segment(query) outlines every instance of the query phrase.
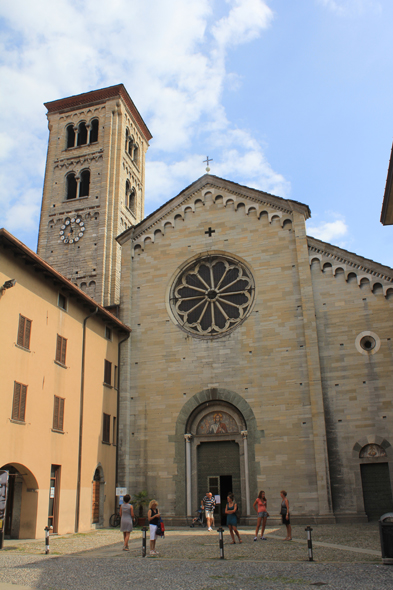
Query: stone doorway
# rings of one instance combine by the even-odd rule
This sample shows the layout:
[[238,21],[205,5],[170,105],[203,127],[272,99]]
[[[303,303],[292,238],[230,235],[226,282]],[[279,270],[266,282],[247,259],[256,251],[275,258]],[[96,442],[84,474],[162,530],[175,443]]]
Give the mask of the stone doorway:
[[200,500],[204,497],[207,491],[211,491],[213,495],[220,497],[220,504],[216,505],[215,516],[215,524],[226,524],[225,507],[228,493],[233,492],[241,512],[241,489],[240,458],[239,445],[234,441],[216,441],[214,442],[202,442],[197,449],[198,494]]
[[363,493],[365,511],[369,520],[377,520],[385,513],[393,511],[392,491],[389,470],[389,466],[387,462],[384,463],[369,463],[360,465]]
[[92,525],[96,528],[103,527],[104,523],[104,512],[105,490],[105,483],[104,472],[102,466],[98,465],[94,473],[92,484]]
[[185,436],[186,444],[186,465],[187,515],[191,516],[208,490],[220,497],[220,503],[217,507],[215,513],[218,524],[226,522],[226,518],[224,514],[227,495],[230,491],[234,493],[240,510],[244,516],[248,515],[250,510],[249,489],[249,475],[247,433],[245,421],[240,412],[231,404],[222,401],[202,404],[189,417],[187,428],[188,432]]

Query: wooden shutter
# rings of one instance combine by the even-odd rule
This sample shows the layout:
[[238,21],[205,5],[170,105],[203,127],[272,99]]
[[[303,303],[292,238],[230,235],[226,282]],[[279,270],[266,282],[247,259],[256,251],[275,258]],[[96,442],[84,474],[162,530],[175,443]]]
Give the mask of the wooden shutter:
[[18,345],[28,349],[30,348],[30,342],[31,324],[31,320],[28,319],[21,315],[19,315],[19,321],[17,341]]
[[54,395],[54,404],[53,425],[53,429],[56,430],[63,431],[64,419],[64,407],[65,399]]
[[56,360],[57,362],[61,362],[61,352],[62,344],[61,346],[62,337],[58,335],[57,334],[56,352]]
[[67,339],[64,338],[59,335],[57,335],[56,350],[56,361],[64,365],[66,364],[66,353]]
[[110,415],[104,414],[103,415],[103,442],[110,443]]
[[23,346],[28,349],[30,348],[30,342],[31,324],[31,320],[25,318],[25,327],[24,342]]
[[67,340],[64,338],[62,338],[62,345],[61,356],[61,360],[60,362],[65,365],[66,363],[66,352]]
[[58,429],[62,431],[63,431],[64,419],[64,411],[65,399],[63,398],[59,398],[59,412]]
[[111,385],[111,362],[105,360],[104,377],[104,383],[110,385]]
[[14,391],[12,413],[12,419],[21,421],[25,421],[26,396],[27,390],[27,386],[14,381]]

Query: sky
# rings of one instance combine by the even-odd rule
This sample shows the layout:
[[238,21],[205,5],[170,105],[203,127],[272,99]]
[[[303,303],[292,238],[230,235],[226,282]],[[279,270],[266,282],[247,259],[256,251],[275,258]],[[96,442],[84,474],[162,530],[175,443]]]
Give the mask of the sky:
[[391,34],[393,7],[392,0],[170,0],[34,0],[0,2],[0,224],[31,248],[36,249],[48,135],[46,110],[42,103],[123,82],[153,136],[146,158],[146,216],[205,173],[205,156],[212,158],[211,173],[235,182],[309,205],[313,217],[307,222],[307,234],[393,268],[393,227],[383,227],[379,221],[393,136],[393,38]]

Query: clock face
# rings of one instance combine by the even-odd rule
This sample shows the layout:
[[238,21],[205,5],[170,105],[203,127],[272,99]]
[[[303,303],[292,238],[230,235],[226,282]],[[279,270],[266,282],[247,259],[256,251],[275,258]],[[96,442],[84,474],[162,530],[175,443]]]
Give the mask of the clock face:
[[86,228],[84,223],[80,217],[76,216],[77,217],[67,218],[64,223],[61,227],[60,232],[60,237],[61,241],[65,244],[70,244],[79,242],[83,237]]

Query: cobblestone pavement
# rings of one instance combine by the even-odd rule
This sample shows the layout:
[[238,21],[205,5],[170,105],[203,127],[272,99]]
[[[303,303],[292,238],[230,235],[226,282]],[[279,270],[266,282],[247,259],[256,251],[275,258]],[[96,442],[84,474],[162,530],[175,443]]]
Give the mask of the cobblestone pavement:
[[22,541],[6,540],[4,549],[0,554],[0,590],[17,587],[2,584],[17,584],[43,590],[95,590],[128,588],[142,590],[160,589],[165,590],[239,590],[270,589],[274,590],[325,587],[329,590],[347,589],[366,590],[393,590],[393,567],[382,565],[378,527],[375,522],[361,525],[313,525],[314,562],[308,562],[306,534],[303,526],[293,526],[293,542],[284,542],[285,527],[271,528],[266,531],[267,540],[254,542],[253,529],[239,529],[244,543],[231,546],[227,528],[224,534],[225,561],[220,559],[217,531],[209,533],[204,529],[186,529],[168,530],[165,538],[157,541],[158,556],[141,558],[141,531],[134,531],[131,536],[129,552],[122,552],[121,533],[117,530],[100,530],[84,534],[52,537],[50,542],[51,556],[44,556],[44,541]]

